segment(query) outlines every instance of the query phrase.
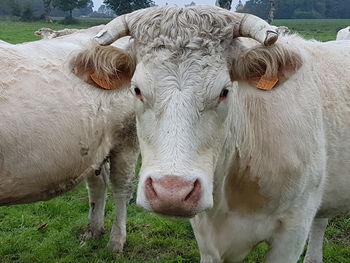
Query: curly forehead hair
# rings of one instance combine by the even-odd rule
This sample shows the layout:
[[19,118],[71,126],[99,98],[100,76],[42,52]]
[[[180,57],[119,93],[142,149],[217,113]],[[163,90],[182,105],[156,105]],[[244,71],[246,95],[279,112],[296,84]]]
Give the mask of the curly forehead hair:
[[144,10],[136,17],[130,17],[128,24],[134,38],[137,42],[151,44],[149,43],[157,42],[161,45],[171,42],[176,45],[184,45],[192,40],[199,39],[203,39],[215,41],[222,39],[233,38],[233,29],[239,26],[237,21],[234,21],[227,13],[217,9],[213,10],[209,7],[201,9],[195,8],[163,7],[155,7],[150,9]]

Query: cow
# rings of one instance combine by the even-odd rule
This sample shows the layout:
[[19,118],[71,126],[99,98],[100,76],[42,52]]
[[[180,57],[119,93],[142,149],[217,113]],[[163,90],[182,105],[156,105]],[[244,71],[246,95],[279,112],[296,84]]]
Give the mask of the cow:
[[[258,243],[266,241],[270,246],[265,263],[296,263],[302,252],[311,228],[309,250],[304,262],[322,262],[322,239],[327,218],[350,210],[350,153],[349,120],[350,102],[350,44],[310,42],[294,34],[278,35],[275,27],[252,15],[235,13],[215,7],[195,6],[186,8],[174,7],[153,7],[117,17],[95,36],[96,44],[80,52],[70,66],[78,77],[89,82],[103,83],[107,81],[131,82],[130,88],[133,93],[137,132],[142,156],[142,163],[137,193],[137,204],[145,209],[167,216],[189,218],[199,247],[202,263],[217,262],[241,262]],[[109,45],[123,36],[129,36],[134,40],[129,52],[129,60],[125,60],[124,52]],[[137,64],[132,76],[125,69],[129,64]],[[92,79],[97,74],[101,77]]]
[[336,40],[350,40],[350,26],[347,27],[342,29],[338,31],[336,38]]
[[0,46],[11,46],[12,44],[2,40],[0,40]]
[[[90,208],[87,232],[83,235],[84,239],[100,237],[104,231],[104,213],[107,183],[110,180],[117,213],[112,228],[109,245],[114,252],[121,252],[126,239],[126,206],[131,194],[131,182],[134,172],[134,167],[139,150],[136,134],[134,111],[130,101],[133,97],[129,91],[116,92],[114,96],[102,89],[97,89],[79,79],[70,71],[69,62],[74,52],[85,47],[102,27],[98,26],[56,39],[35,41],[13,46],[0,46],[0,206],[22,204],[49,199],[68,191],[85,179],[88,187]],[[124,39],[115,44],[127,49],[129,41]]]
[[50,39],[63,36],[66,35],[68,35],[76,32],[80,30],[78,29],[67,29],[67,28],[60,30],[56,31],[50,28],[41,28],[33,33],[35,34],[33,35],[39,36],[43,39]]

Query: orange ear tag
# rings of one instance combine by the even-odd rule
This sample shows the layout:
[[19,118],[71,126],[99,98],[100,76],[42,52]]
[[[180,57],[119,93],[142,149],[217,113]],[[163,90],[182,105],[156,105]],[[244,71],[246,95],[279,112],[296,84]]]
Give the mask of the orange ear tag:
[[112,88],[108,82],[104,79],[103,78],[99,78],[95,72],[91,73],[93,74],[90,74],[91,79],[100,87],[107,90],[111,90]]
[[271,79],[266,77],[266,75],[263,75],[258,82],[256,88],[263,90],[270,90],[274,88],[279,80],[278,77],[275,77]]

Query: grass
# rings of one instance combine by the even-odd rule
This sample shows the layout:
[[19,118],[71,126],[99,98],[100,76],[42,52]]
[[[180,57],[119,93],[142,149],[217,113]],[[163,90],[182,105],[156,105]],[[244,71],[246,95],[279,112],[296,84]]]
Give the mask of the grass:
[[[83,184],[72,191],[52,200],[33,204],[4,207],[0,207],[0,263],[51,263],[86,263],[125,262],[129,263],[150,262],[175,263],[199,261],[199,254],[192,230],[189,223],[183,220],[169,219],[145,211],[137,207],[133,198],[128,209],[127,231],[128,231],[127,243],[123,254],[114,255],[106,248],[113,219],[113,206],[110,195],[106,207],[106,234],[98,241],[88,241],[85,246],[81,247],[79,237],[86,230],[88,210],[88,201],[87,192]],[[332,220],[327,228],[325,241],[324,252],[325,263],[350,263],[350,217],[337,217]],[[335,39],[337,30],[350,24],[350,20],[276,20],[275,25],[284,25],[306,37],[324,41]],[[40,39],[33,35],[34,31],[42,27],[50,27],[54,29],[61,29],[69,26],[57,24],[48,24],[40,22],[28,23],[4,21],[0,21],[0,38],[13,44]],[[260,244],[244,262],[249,263],[261,263],[268,248],[266,244]],[[95,19],[80,20],[80,24],[68,27],[75,28],[83,28],[107,22],[107,20]]]
[[321,41],[326,41],[335,40],[337,32],[341,29],[350,25],[350,19],[291,19],[286,19],[282,20],[275,20],[273,24],[280,26],[282,25],[287,27],[294,32],[296,32],[308,39],[315,39]]
[[35,31],[41,28],[46,27],[56,30],[67,28],[85,28],[107,23],[110,21],[107,19],[101,19],[97,18],[95,19],[78,19],[79,24],[69,25],[63,25],[58,23],[63,19],[58,19],[54,20],[54,23],[50,24],[46,23],[42,21],[34,22],[15,22],[7,20],[0,20],[0,39],[10,43],[15,44],[24,42],[33,41],[41,39],[40,37],[34,35]]

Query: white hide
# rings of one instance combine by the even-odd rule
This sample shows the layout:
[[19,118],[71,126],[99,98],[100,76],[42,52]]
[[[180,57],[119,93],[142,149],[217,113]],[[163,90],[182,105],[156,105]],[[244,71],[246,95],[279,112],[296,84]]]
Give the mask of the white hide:
[[[244,41],[233,40],[232,29],[239,21],[230,21],[230,14],[218,9],[205,7],[179,8],[145,9],[142,16],[131,15],[127,23],[130,33],[135,39],[134,48],[137,66],[132,82],[132,88],[139,88],[142,94],[135,99],[138,135],[143,159],[138,190],[137,203],[148,210],[152,210],[145,194],[145,183],[147,178],[157,179],[176,176],[190,182],[198,179],[201,183],[202,197],[194,211],[197,215],[190,220],[201,252],[201,262],[241,262],[258,243],[265,241],[271,245],[265,261],[269,263],[296,263],[301,254],[315,215],[329,217],[350,210],[350,168],[349,105],[350,73],[350,44],[332,42],[322,43],[304,40],[296,36],[282,35],[277,43],[284,49],[292,51],[303,59],[301,68],[289,74],[271,91],[259,91],[250,82],[240,81],[231,84],[229,71],[245,50]],[[238,192],[242,186],[257,188],[252,194],[260,194],[262,205],[255,207],[249,204],[249,197],[229,200],[235,192],[230,192],[229,183],[233,177],[244,182],[234,190]],[[311,255],[318,259],[319,244],[308,244],[312,249]],[[228,98],[220,100],[220,95],[224,89],[229,89]]]
[[[303,59],[303,67],[288,80],[270,92],[261,91],[244,82],[238,82],[238,86],[234,85],[230,100],[230,132],[221,156],[226,156],[217,167],[214,180],[217,184],[217,191],[213,191],[216,202],[211,210],[200,214],[191,221],[201,252],[202,262],[219,262],[223,260],[238,262],[244,258],[258,242],[267,241],[271,246],[265,262],[273,263],[277,262],[296,263],[300,255],[314,216],[329,217],[350,211],[350,194],[348,190],[350,185],[349,162],[350,154],[349,150],[350,140],[347,132],[350,128],[349,115],[349,74],[345,72],[350,65],[350,46],[335,42],[323,43],[308,42],[297,37],[289,36],[280,39],[278,43],[299,53]],[[228,168],[237,161],[231,153],[235,148],[239,151],[241,164],[249,165],[253,176],[259,181],[260,191],[272,200],[269,206],[254,213],[246,213],[229,210],[224,192]],[[313,232],[310,239],[308,256],[304,262],[321,262],[323,233],[322,228]],[[331,71],[328,64],[332,65]],[[326,63],[324,57],[328,58]]]
[[14,44],[12,44],[2,40],[0,40],[0,46],[10,46]]
[[[126,207],[130,194],[130,183],[133,173],[133,169],[138,153],[135,130],[134,110],[130,102],[132,96],[128,90],[105,91],[87,84],[72,74],[69,65],[70,59],[74,53],[89,45],[91,38],[103,27],[97,26],[57,39],[43,40],[16,45],[0,46],[0,138],[0,205],[9,205],[50,199],[71,189],[84,179],[88,179],[90,203],[89,228],[85,238],[97,237],[103,233],[104,207],[109,171],[107,165],[100,166],[110,154],[111,166],[110,177],[114,198],[120,212],[115,220],[109,245],[116,253],[122,250],[126,234],[125,225]],[[125,41],[121,39],[122,45],[125,49]]]
[[336,38],[336,40],[350,40],[350,26],[347,27],[342,29],[338,31]]
[[38,36],[42,37],[42,39],[50,39],[59,37],[72,34],[77,32],[80,30],[78,29],[67,29],[67,28],[60,30],[56,30],[58,31],[48,28],[42,28],[38,30],[33,33]]

